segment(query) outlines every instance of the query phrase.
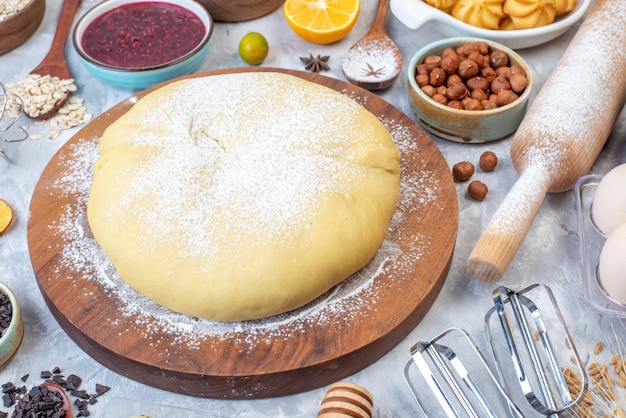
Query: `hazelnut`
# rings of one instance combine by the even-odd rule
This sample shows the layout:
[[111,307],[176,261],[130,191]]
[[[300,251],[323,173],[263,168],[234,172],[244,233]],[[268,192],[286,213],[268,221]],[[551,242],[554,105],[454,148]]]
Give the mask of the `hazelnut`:
[[459,66],[458,73],[462,78],[470,78],[478,74],[479,70],[479,65],[474,61],[469,59],[465,59],[460,62]]
[[450,100],[448,103],[448,107],[460,110],[464,109],[462,103],[458,100]]
[[424,64],[425,64],[428,71],[432,71],[435,68],[439,68],[440,66],[441,60],[441,56],[433,55],[429,55],[431,56],[427,56],[424,60]]
[[496,69],[495,68],[496,76],[498,76],[503,77],[508,80],[511,74],[511,68],[509,67],[500,67]]
[[[470,94],[470,97],[477,100],[481,101],[481,103],[484,101],[488,101],[488,97],[485,91],[481,89],[473,89]],[[483,108],[484,110],[484,105]]]
[[454,55],[452,55],[442,56],[441,63],[441,68],[445,70],[447,74],[453,74],[457,71],[460,61],[458,56],[455,52]]
[[455,179],[462,182],[467,180],[472,177],[475,171],[474,165],[470,162],[466,161],[461,162],[457,163],[453,166],[452,172]]
[[427,96],[432,97],[436,92],[435,88],[434,87],[429,85],[426,85],[421,88],[422,90]]
[[511,88],[514,92],[519,94],[520,93],[524,91],[528,84],[528,81],[525,75],[515,73],[515,74],[512,73],[509,80],[511,87]]
[[490,51],[489,46],[486,42],[479,41],[475,42],[467,42],[455,48],[447,47],[438,55],[430,55],[425,58],[423,63],[417,65],[415,79],[417,84],[430,97],[441,104],[456,108],[462,107],[467,110],[476,110],[491,109],[511,103],[525,90],[529,82],[523,69],[516,65],[509,66],[510,59],[505,51],[497,50]]
[[473,52],[480,52],[478,44],[475,42],[469,42],[462,45],[457,48],[457,53],[464,55],[467,57],[468,56]]
[[476,41],[475,44],[478,50],[481,54],[485,55],[489,53],[489,46],[486,42],[480,41]]
[[484,78],[489,82],[491,82],[496,76],[496,70],[491,67],[486,67],[481,69],[480,74],[483,78]]
[[417,85],[421,88],[428,85],[430,80],[428,75],[420,74],[418,74],[415,79]]
[[478,180],[473,180],[468,186],[468,193],[470,197],[476,200],[480,201],[484,200],[488,192],[488,187],[482,182]]
[[494,101],[488,100],[482,100],[481,103],[483,107],[483,110],[488,110],[495,109],[498,107],[496,103]]
[[483,110],[481,103],[479,100],[469,97],[468,97],[462,101],[463,106],[465,110]]
[[499,107],[507,105],[515,101],[518,97],[518,95],[511,90],[503,90],[497,94],[495,100],[495,104]]
[[471,90],[478,89],[486,91],[489,87],[490,83],[487,79],[480,76],[475,76],[467,80],[467,87]]
[[501,67],[506,67],[509,65],[508,60],[508,56],[505,51],[497,50],[496,50],[491,53],[490,61],[491,59],[491,66],[495,69],[497,69]]
[[484,172],[490,172],[494,170],[496,166],[498,161],[497,156],[492,151],[487,151],[480,155],[479,161],[479,165],[480,169]]
[[418,64],[416,67],[416,71],[418,75],[428,75],[429,73],[429,71],[426,65],[427,64]]
[[451,47],[446,47],[441,53],[442,58],[448,56],[456,56],[458,59],[458,55],[456,51]]
[[452,100],[460,100],[464,98],[468,95],[468,90],[466,86],[462,83],[455,83],[448,86],[446,94],[447,97]]
[[477,64],[480,68],[484,68],[488,66],[489,66],[489,59],[487,58],[478,51],[474,51],[468,55],[467,59],[469,59],[477,63]]
[[435,87],[441,86],[444,82],[446,78],[446,71],[441,68],[436,68],[432,69],[429,76],[430,84]]
[[455,83],[462,83],[463,81],[461,77],[457,74],[451,74],[453,75],[449,75],[446,81],[446,85],[448,86]]
[[491,91],[495,94],[497,94],[504,90],[511,90],[511,86],[508,80],[501,76],[497,76],[491,83],[490,88],[491,86]]
[[443,105],[447,105],[448,101],[448,98],[444,95],[439,93],[435,93],[432,97],[432,99],[439,103]]
[[510,67],[510,71],[509,69],[511,75],[516,74],[520,74],[526,76],[526,73],[520,66],[514,65]]

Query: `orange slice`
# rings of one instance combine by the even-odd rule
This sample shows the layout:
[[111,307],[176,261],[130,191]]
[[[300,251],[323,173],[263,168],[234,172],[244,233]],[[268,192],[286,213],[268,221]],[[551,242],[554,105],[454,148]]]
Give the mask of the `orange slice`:
[[286,0],[283,9],[286,20],[289,25],[296,34],[307,41],[319,44],[329,44],[340,40],[348,34],[356,22],[360,9],[360,0]]
[[10,205],[4,200],[0,199],[0,235],[6,231],[11,224],[13,219],[13,211]]

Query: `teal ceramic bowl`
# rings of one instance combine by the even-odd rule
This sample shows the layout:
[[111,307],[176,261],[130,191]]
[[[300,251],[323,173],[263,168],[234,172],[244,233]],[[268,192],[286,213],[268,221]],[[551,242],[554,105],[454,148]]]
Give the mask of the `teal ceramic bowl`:
[[0,368],[9,361],[18,349],[22,340],[24,332],[23,318],[22,317],[17,299],[15,295],[9,287],[0,281],[0,293],[7,295],[9,299],[12,309],[12,313],[11,320],[8,327],[5,329],[4,333],[0,338]]
[[[496,42],[479,38],[466,37],[462,38],[449,38],[434,42],[420,49],[412,58],[408,67],[408,99],[412,115],[427,131],[439,137],[456,142],[471,143],[481,143],[504,139],[515,131],[525,115],[533,85],[531,70],[521,56],[511,49]],[[520,66],[525,72],[528,80],[528,85],[515,101],[507,105],[489,110],[462,110],[453,108],[437,102],[427,95],[417,84],[415,79],[417,65],[423,63],[425,58],[430,55],[438,55],[448,47],[455,48],[469,42],[483,41],[489,45],[490,53],[494,50],[503,50],[509,57],[509,63]]]
[[[129,61],[123,65],[114,63],[106,63],[93,57],[86,51],[90,49],[85,34],[92,23],[104,15],[119,12],[124,8],[135,3],[146,3],[146,0],[108,0],[98,4],[86,12],[76,23],[73,33],[73,45],[82,63],[91,73],[108,83],[120,87],[135,89],[144,89],[165,81],[194,72],[201,64],[208,52],[213,28],[213,20],[211,16],[203,6],[194,0],[150,0],[150,3],[156,2],[181,7],[193,13],[200,19],[204,26],[204,32],[200,41],[192,50],[181,56],[162,62],[146,64]],[[179,27],[184,29],[185,25],[168,25],[166,30],[178,30]],[[159,49],[167,50],[171,53],[175,48],[157,48],[153,49],[155,55],[162,53]]]

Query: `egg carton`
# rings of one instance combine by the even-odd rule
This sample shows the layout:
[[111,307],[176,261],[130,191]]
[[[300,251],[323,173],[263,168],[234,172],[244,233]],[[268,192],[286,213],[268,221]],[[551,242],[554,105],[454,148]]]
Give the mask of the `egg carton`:
[[611,298],[603,289],[598,277],[598,264],[601,251],[607,237],[594,225],[591,214],[594,195],[603,177],[602,175],[587,175],[580,178],[575,185],[574,192],[578,226],[579,249],[581,258],[583,295],[586,301],[597,311],[605,315],[620,318],[626,318],[626,306]]
[[517,291],[502,286],[493,291],[494,306],[486,312],[484,325],[493,364],[492,368],[467,332],[459,328],[449,328],[428,341],[417,342],[411,349],[411,356],[404,366],[404,378],[423,416],[454,418],[462,417],[479,418],[524,417],[541,416],[555,417],[577,405],[586,394],[588,384],[582,363],[570,336],[552,291],[546,286],[536,283]]

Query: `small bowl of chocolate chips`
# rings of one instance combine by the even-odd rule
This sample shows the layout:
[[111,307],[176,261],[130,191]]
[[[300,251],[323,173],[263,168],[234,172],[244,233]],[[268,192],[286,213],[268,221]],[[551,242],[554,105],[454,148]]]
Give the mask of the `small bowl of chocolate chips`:
[[15,353],[19,347],[21,343],[24,331],[23,319],[21,315],[17,299],[15,295],[9,287],[0,281],[0,367],[7,363]]

